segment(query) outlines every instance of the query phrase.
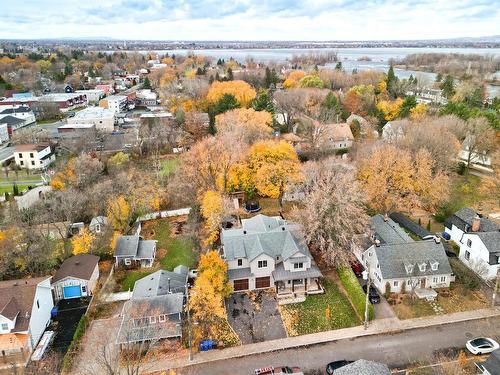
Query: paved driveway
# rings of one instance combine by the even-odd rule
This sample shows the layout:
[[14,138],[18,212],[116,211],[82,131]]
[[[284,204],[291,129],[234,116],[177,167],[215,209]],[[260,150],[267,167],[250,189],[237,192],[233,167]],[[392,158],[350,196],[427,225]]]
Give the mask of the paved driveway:
[[226,300],[229,321],[231,325],[240,338],[242,344],[266,341],[286,337],[286,332],[278,309],[278,305],[274,293],[267,291],[256,291],[258,292],[240,293],[235,293]]
[[396,317],[396,315],[391,307],[383,295],[381,295],[381,300],[379,304],[375,304],[373,305],[374,307],[375,319],[379,319],[394,318]]

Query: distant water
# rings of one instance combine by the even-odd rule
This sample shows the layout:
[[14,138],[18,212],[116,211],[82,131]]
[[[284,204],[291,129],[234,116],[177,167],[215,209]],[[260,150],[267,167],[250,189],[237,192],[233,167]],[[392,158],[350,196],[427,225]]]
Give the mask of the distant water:
[[[245,62],[248,58],[252,58],[257,62],[284,62],[291,59],[294,55],[305,54],[312,52],[336,52],[345,70],[350,72],[354,69],[359,71],[372,69],[376,70],[387,71],[390,59],[401,59],[410,54],[421,53],[449,53],[472,54],[500,56],[500,48],[421,48],[397,48],[393,47],[381,48],[368,48],[330,48],[308,49],[210,49],[189,50],[187,49],[171,50],[160,50],[152,51],[161,55],[168,54],[184,55],[190,52],[200,55],[208,56],[217,59],[221,58],[227,60],[232,58],[240,62]],[[436,74],[434,73],[399,69],[395,69],[395,74],[400,78],[407,78],[411,75],[415,76],[430,83],[435,80]],[[495,96],[500,96],[500,87],[488,85],[487,89],[490,95]],[[325,65],[332,68],[336,63]],[[370,61],[360,60],[362,58],[368,58]],[[151,51],[139,51],[145,53]]]

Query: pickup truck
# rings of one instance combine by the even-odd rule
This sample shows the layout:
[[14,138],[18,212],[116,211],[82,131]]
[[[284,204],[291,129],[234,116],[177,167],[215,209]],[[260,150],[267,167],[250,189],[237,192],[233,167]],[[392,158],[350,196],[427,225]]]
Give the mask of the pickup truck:
[[255,369],[254,374],[257,375],[282,375],[291,374],[300,375],[304,375],[304,373],[297,367],[287,367],[289,366],[277,367],[269,366],[263,368]]

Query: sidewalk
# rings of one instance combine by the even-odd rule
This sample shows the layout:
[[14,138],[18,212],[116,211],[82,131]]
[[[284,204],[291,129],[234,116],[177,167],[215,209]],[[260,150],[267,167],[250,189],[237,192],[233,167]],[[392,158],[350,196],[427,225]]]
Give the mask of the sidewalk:
[[491,317],[500,316],[500,307],[484,309],[436,316],[402,320],[396,318],[392,318],[376,320],[371,322],[367,330],[362,326],[348,328],[305,335],[274,340],[206,352],[196,353],[192,362],[186,356],[165,360],[156,360],[154,364],[148,363],[147,368],[148,372],[152,372],[174,368],[181,368],[191,365],[254,355],[269,352],[294,348],[319,344],[339,340],[374,335],[396,333],[402,331],[461,322],[465,321],[482,319]]

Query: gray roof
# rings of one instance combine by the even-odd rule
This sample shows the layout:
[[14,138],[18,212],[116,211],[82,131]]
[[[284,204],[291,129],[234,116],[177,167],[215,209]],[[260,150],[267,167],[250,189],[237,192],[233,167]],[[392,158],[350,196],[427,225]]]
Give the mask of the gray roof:
[[1,115],[10,114],[31,112],[33,110],[27,106],[19,106],[21,107],[13,108],[8,108],[0,111],[0,113]]
[[24,120],[17,118],[11,115],[8,115],[0,119],[0,123],[5,123],[9,125],[17,125],[25,122],[24,121]]
[[108,223],[108,218],[105,216],[97,216],[91,219],[90,226],[94,226],[98,224],[105,225],[109,224]]
[[432,236],[432,233],[425,229],[421,226],[410,219],[402,213],[398,212],[394,212],[389,215],[391,219],[397,223],[401,226],[410,231],[422,239],[429,236]]
[[302,271],[293,271],[285,270],[283,263],[279,263],[276,267],[274,271],[272,272],[273,278],[276,281],[291,280],[296,279],[311,278],[322,277],[321,272],[315,264],[311,264],[311,267]]
[[370,218],[370,225],[377,235],[377,238],[384,244],[400,244],[404,243],[413,242],[413,239],[395,222],[391,218],[387,218],[387,220],[385,220],[383,215],[379,214],[374,216]]
[[[374,248],[380,268],[380,273],[384,279],[401,278],[406,278],[410,276],[421,276],[436,275],[451,274],[452,272],[443,244],[432,241],[414,241],[407,243],[376,246]],[[420,271],[418,264],[426,263],[426,271]],[[432,270],[430,263],[438,262],[438,266],[437,270]],[[408,265],[413,265],[413,270],[410,274],[405,270]]]
[[[172,272],[164,270],[159,270],[136,281],[134,285],[132,299],[151,297],[175,293],[184,293],[188,277],[188,273]],[[183,269],[179,269],[179,271],[183,271]]]
[[[472,225],[473,219],[477,216],[477,212],[471,208],[466,207],[461,209],[454,214],[445,221],[445,226],[450,229],[454,225],[458,228],[464,232],[470,232]],[[479,232],[485,232],[500,231],[500,226],[494,222],[484,217],[480,217],[480,225]]]
[[115,247],[114,255],[115,257],[136,256],[140,237],[136,235],[132,235],[130,236],[122,236],[118,237]]
[[234,260],[240,258],[246,258],[251,261],[262,254],[266,254],[276,259],[280,257],[284,260],[298,253],[309,258],[311,257],[310,253],[303,237],[300,232],[300,227],[294,224],[288,223],[279,217],[270,217],[263,215],[258,215],[250,219],[246,219],[242,220],[242,228],[228,229],[222,231],[221,240],[224,249],[224,253],[227,260]]
[[390,375],[391,373],[387,365],[380,363],[361,359],[342,367],[338,369],[333,372],[334,375]]
[[492,352],[486,361],[482,363],[482,366],[489,371],[490,374],[500,374],[500,349],[496,349],[496,350]]
[[136,235],[119,236],[115,246],[114,257],[133,257],[137,259],[153,259],[157,241],[153,240],[143,240],[140,236]]
[[[181,319],[179,315],[183,310],[183,305],[184,295],[181,293],[174,293],[150,298],[132,299],[126,302],[124,305],[122,313],[123,318],[117,338],[117,343],[139,342],[149,340],[156,340],[166,338],[181,336]],[[165,315],[165,322],[159,322],[159,315]],[[150,322],[150,317],[155,317],[155,322]]]
[[136,257],[138,259],[153,259],[155,254],[157,240],[144,240],[140,239],[138,245]]
[[227,274],[228,272],[228,279],[230,280],[234,280],[252,277],[253,275],[250,268],[238,268],[234,269],[228,269]]
[[469,233],[479,237],[485,246],[489,254],[489,265],[495,265],[500,263],[500,232],[478,232],[476,233]]

